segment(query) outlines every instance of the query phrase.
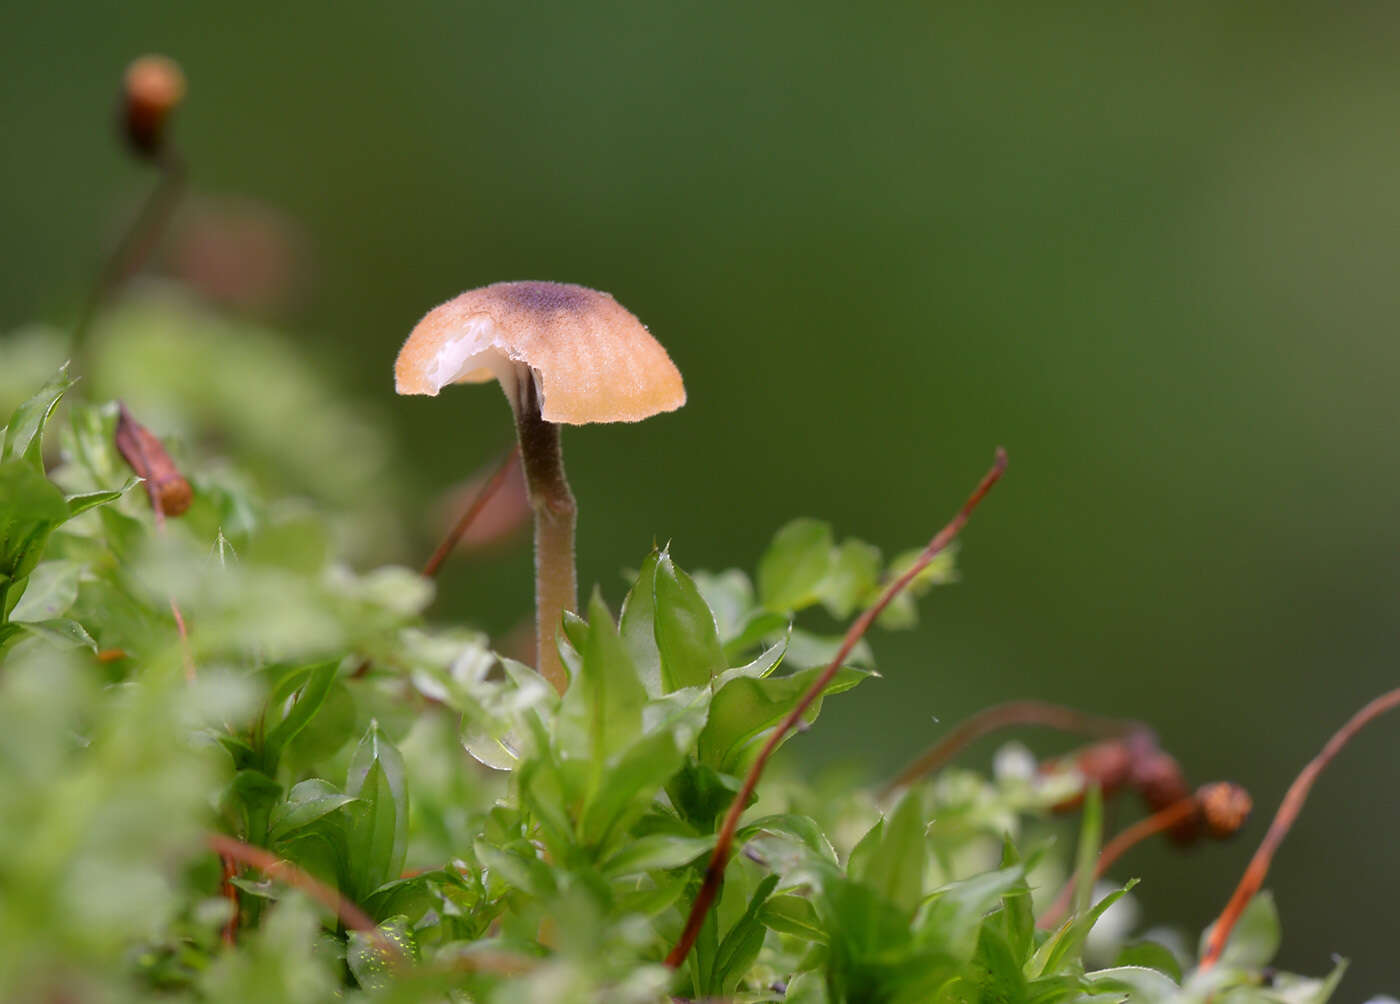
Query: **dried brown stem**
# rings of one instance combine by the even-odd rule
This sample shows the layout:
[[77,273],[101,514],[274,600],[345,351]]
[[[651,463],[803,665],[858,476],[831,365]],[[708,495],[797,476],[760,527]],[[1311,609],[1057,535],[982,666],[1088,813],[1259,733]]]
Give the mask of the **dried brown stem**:
[[998,447],[993,465],[951,521],[935,535],[911,567],[887,586],[876,602],[859,616],[848,630],[836,655],[795,706],[770,734],[756,757],[723,820],[710,861],[680,938],[664,962],[674,970],[682,964],[693,946],[706,916],[721,886],[740,819],[769,759],[788,732],[799,724],[803,715],[833,679],[853,649],[886,606],[907,587],[920,572],[955,539],[981,501],[1003,474],[1007,465],[1006,452]]
[[1318,775],[1358,732],[1378,716],[1400,705],[1400,687],[1378,696],[1353,715],[1328,741],[1318,755],[1303,768],[1289,788],[1260,846],[1249,863],[1241,880],[1210,932],[1199,968],[1206,971],[1218,962],[1233,929],[1248,904],[1265,880],[1274,854],[1298,816]]
[[232,912],[222,931],[222,939],[225,945],[232,947],[236,944],[238,929],[240,925],[240,904],[237,893],[237,889],[232,880],[236,875],[237,863],[231,856],[220,854],[222,876],[220,892],[222,896],[231,902]]
[[443,564],[466,532],[501,486],[519,456],[518,444],[507,453],[469,507],[439,544],[422,569],[424,577],[435,577]]
[[291,863],[278,857],[268,850],[248,844],[223,834],[211,833],[206,835],[206,843],[220,856],[256,869],[268,877],[284,883],[303,892],[333,912],[345,928],[368,934],[397,954],[399,949],[380,932],[372,919],[359,907],[336,890],[326,885]]
[[975,741],[1001,729],[1023,725],[1041,726],[1095,738],[1119,738],[1147,728],[1140,722],[1098,716],[1053,703],[1035,700],[1020,700],[993,706],[973,714],[958,725],[944,738],[921,754],[885,785],[881,792],[881,798],[886,798],[945,765]]

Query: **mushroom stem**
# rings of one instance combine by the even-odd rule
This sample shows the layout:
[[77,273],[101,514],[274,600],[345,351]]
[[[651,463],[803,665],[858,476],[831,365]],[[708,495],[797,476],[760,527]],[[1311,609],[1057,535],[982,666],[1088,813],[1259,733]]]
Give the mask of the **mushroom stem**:
[[536,588],[536,630],[538,670],[561,695],[567,687],[569,678],[558,652],[557,638],[564,612],[577,609],[577,587],[574,544],[577,506],[565,474],[558,425],[541,418],[539,393],[533,375],[523,366],[516,381],[515,416],[523,470],[534,518]]

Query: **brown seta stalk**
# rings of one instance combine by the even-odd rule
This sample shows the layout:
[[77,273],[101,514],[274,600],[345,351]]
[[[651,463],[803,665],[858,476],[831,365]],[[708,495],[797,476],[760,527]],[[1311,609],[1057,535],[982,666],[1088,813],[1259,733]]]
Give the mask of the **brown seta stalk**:
[[1267,875],[1273,856],[1299,814],[1318,775],[1360,730],[1380,715],[1400,705],[1400,687],[1375,698],[1358,711],[1331,737],[1317,756],[1303,768],[1289,788],[1260,846],[1249,863],[1231,898],[1208,934],[1206,945],[1199,967],[1203,971],[1211,968],[1218,962],[1233,929],[1248,904],[1261,887]]
[[501,486],[514,464],[519,461],[519,448],[517,444],[506,454],[471,504],[439,544],[422,569],[423,577],[434,578],[447,558],[485,507]]
[[[435,578],[443,565],[467,531],[504,482],[511,469],[519,461],[519,449],[518,444],[509,450],[467,509],[445,536],[425,563],[421,572],[424,577]],[[373,661],[365,657],[349,676],[355,679],[363,678],[370,670]]]
[[[1196,795],[1192,794],[1155,813],[1140,820],[1117,834],[1101,851],[1089,883],[1098,881],[1119,858],[1135,845],[1173,827],[1184,820],[1192,818],[1200,811]],[[1037,920],[1037,928],[1048,929],[1055,927],[1068,911],[1076,888],[1077,877],[1071,877],[1052,904]]]
[[170,137],[169,118],[182,102],[187,84],[179,65],[166,57],[152,55],[135,59],[128,67],[123,79],[119,124],[130,153],[156,167],[159,173],[157,182],[107,258],[88,295],[74,329],[72,348],[73,356],[81,358],[92,322],[108,296],[143,266],[159,242],[185,189],[186,168],[183,160]]
[[960,723],[944,738],[921,754],[881,789],[880,798],[885,799],[944,766],[975,741],[1002,729],[1017,726],[1042,726],[1093,738],[1110,739],[1123,737],[1147,729],[1142,723],[1093,715],[1065,706],[1039,700],[1019,700],[996,705],[977,712]]
[[184,191],[186,172],[183,161],[172,151],[162,155],[157,164],[159,171],[158,180],[104,263],[90,290],[74,328],[72,353],[78,357],[83,356],[88,334],[101,307],[117,288],[142,268],[160,242]]
[[803,715],[836,675],[850,653],[885,607],[941,552],[955,539],[981,501],[1003,474],[1007,465],[1007,454],[999,446],[992,466],[952,520],[935,535],[911,567],[888,585],[875,603],[864,611],[849,628],[835,657],[788,714],[773,730],[759,752],[726,814],[717,836],[716,844],[680,938],[665,960],[667,966],[675,970],[684,962],[699,935],[701,927],[720,889],[738,825],[768,761],[787,733],[799,724]]
[[370,916],[354,903],[333,888],[321,882],[298,867],[267,850],[219,833],[208,833],[205,838],[209,847],[227,861],[233,861],[256,869],[268,877],[284,883],[304,893],[334,913],[343,927],[369,935],[394,954],[401,955],[399,948],[379,930]]
[[[1184,823],[1192,823],[1194,832],[1198,833],[1203,822],[1206,834],[1218,840],[1227,839],[1239,831],[1247,820],[1252,809],[1252,800],[1245,788],[1230,782],[1218,781],[1203,785],[1194,792],[1169,804],[1117,834],[1100,852],[1090,882],[1097,882],[1126,852],[1139,843],[1165,831],[1172,831]],[[1068,881],[1054,902],[1037,921],[1037,926],[1045,930],[1056,926],[1066,914],[1073,899],[1078,877],[1074,876]]]
[[241,909],[237,887],[232,883],[237,873],[237,861],[225,854],[220,854],[221,872],[220,895],[231,903],[231,913],[221,933],[221,939],[225,945],[231,947],[236,945],[241,919]]

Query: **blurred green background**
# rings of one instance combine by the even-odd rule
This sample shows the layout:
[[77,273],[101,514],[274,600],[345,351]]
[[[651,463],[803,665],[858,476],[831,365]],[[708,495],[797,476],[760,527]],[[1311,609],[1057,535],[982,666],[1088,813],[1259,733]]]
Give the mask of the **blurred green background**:
[[[297,222],[301,285],[257,310],[395,435],[409,541],[389,556],[416,563],[431,537],[431,500],[509,442],[508,410],[495,390],[459,390],[436,400],[391,398],[390,364],[401,340],[423,311],[463,289],[502,279],[551,278],[607,288],[651,326],[686,375],[690,404],[644,425],[571,429],[566,451],[581,509],[581,579],[620,599],[622,570],[660,539],[689,567],[751,566],[774,529],[795,514],[818,515],[893,552],[920,543],[949,516],[1002,443],[1012,470],[965,536],[961,584],[930,596],[918,631],[873,638],[886,678],[832,704],[819,729],[792,744],[814,763],[855,759],[875,775],[893,769],[964,715],[991,702],[1032,695],[1151,720],[1196,782],[1225,776],[1247,784],[1262,808],[1241,840],[1183,856],[1155,847],[1131,859],[1148,916],[1198,929],[1218,912],[1292,775],[1354,707],[1396,681],[1400,469],[1397,245],[1400,241],[1400,17],[1384,4],[983,5],[796,3],[342,3],[331,5],[98,3],[10,6],[1,17],[0,331],[37,319],[71,325],[97,263],[153,180],[113,139],[116,80],[132,56],[160,50],[182,61],[191,85],[175,126],[198,196],[252,198]],[[1391,916],[1400,893],[1398,722],[1364,735],[1323,779],[1270,878],[1285,919],[1285,966],[1321,973],[1334,952],[1353,958],[1345,999],[1398,987]],[[504,632],[529,602],[528,552],[519,548],[449,569],[442,610]]]

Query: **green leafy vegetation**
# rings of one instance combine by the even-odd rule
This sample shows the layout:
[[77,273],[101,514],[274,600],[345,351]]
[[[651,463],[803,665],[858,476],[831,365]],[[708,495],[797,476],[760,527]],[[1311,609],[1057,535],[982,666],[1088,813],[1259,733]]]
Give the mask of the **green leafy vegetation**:
[[[80,396],[63,370],[13,410],[0,451],[0,930],[0,983],[8,1000],[631,1002],[714,999],[754,1002],[1325,1002],[1342,972],[1318,981],[1269,971],[1280,928],[1268,896],[1253,900],[1218,965],[1202,970],[1184,937],[1141,936],[1112,921],[1131,886],[1098,888],[1090,881],[1104,826],[1103,799],[1089,787],[1077,841],[1053,812],[1087,789],[1074,770],[1041,771],[1014,750],[991,778],[948,766],[884,800],[859,783],[770,772],[743,815],[720,893],[682,965],[665,965],[703,880],[723,817],[760,749],[838,651],[828,625],[868,608],[886,583],[913,565],[806,518],[784,525],[749,573],[684,571],[669,549],[643,555],[616,613],[598,590],[564,623],[560,646],[570,683],[561,697],[529,666],[495,652],[484,634],[431,617],[434,583],[403,566],[354,570],[360,528],[392,522],[392,501],[341,458],[373,453],[373,437],[354,421],[303,427],[314,443],[244,420],[220,381],[338,405],[305,367],[271,352],[242,355],[238,374],[214,375],[198,400],[166,397],[173,450],[196,491],[187,515],[159,523],[114,444],[116,405]],[[126,306],[98,348],[121,359],[131,396],[160,397],[160,375],[189,363],[151,362],[190,334],[189,359],[218,355],[192,307],[161,299]],[[802,719],[816,727],[823,701],[857,686],[876,686],[872,648],[861,642]],[[879,619],[889,629],[914,623],[914,595],[955,578],[945,551]],[[1072,870],[1079,876],[1069,913],[1051,926],[1036,924]]]

